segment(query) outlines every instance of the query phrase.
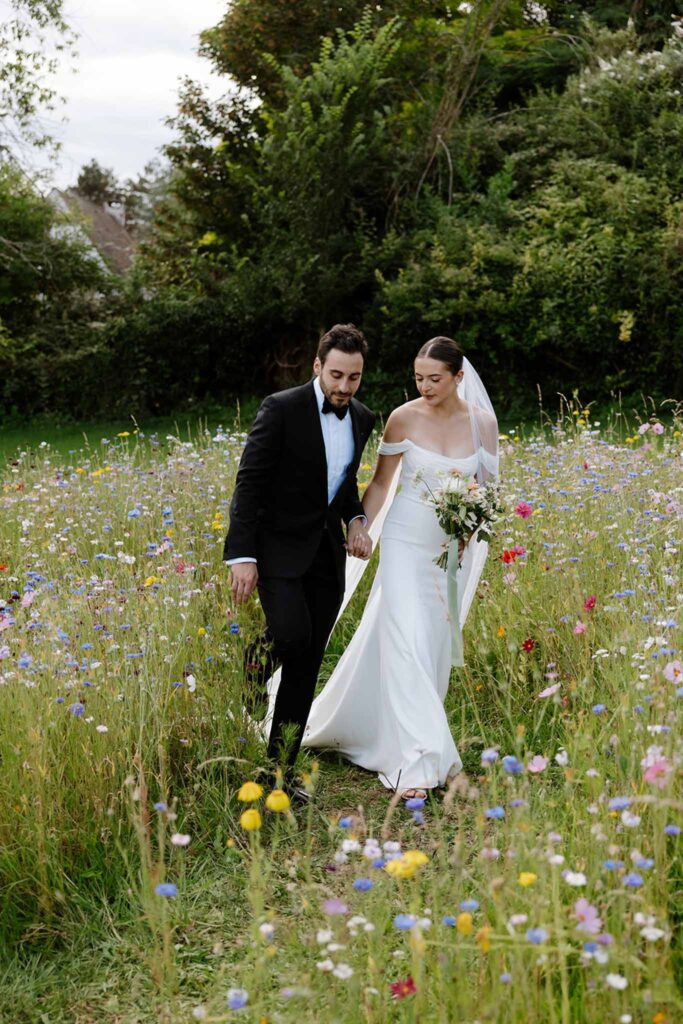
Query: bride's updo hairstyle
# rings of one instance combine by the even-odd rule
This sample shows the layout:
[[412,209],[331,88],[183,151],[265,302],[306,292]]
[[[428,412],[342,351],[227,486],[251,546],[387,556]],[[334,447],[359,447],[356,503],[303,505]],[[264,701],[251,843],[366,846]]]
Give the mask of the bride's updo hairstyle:
[[439,361],[446,365],[451,373],[455,375],[462,369],[464,354],[460,346],[456,341],[444,336],[437,336],[426,342],[418,352],[416,358],[429,358]]

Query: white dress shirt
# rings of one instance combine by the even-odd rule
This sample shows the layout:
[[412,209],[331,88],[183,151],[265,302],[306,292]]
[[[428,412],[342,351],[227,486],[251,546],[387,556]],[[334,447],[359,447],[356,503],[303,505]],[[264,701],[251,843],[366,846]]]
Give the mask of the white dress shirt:
[[[355,452],[355,444],[350,409],[342,420],[332,412],[323,414],[322,410],[325,398],[317,375],[313,382],[318,407],[327,465],[327,483],[328,505],[332,503],[344,479]],[[255,557],[242,557],[228,560],[227,565],[245,562],[257,562]],[[367,522],[366,516],[358,516],[353,519],[360,518]]]

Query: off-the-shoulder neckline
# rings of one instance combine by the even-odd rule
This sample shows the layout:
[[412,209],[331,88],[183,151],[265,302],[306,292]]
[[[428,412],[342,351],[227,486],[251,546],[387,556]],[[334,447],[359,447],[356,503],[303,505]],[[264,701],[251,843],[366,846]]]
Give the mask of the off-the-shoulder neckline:
[[426,447],[416,444],[411,438],[405,438],[397,442],[382,442],[389,445],[398,445],[406,443],[417,449],[447,460],[453,462],[465,462],[477,456],[477,452],[475,451],[465,456],[457,457],[449,456]]

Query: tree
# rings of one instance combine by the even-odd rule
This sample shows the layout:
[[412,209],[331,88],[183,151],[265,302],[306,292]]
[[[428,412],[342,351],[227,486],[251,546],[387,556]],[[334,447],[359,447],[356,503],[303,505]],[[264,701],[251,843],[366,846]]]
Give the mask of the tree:
[[40,120],[41,113],[54,110],[58,100],[57,94],[48,81],[64,54],[73,56],[75,36],[66,21],[63,12],[64,0],[8,0],[11,15],[0,23],[0,158],[10,152],[16,155],[28,145],[46,146],[54,143],[49,133]]
[[122,188],[115,175],[113,169],[105,169],[93,158],[88,164],[83,165],[77,179],[76,190],[80,195],[98,205],[121,202]]

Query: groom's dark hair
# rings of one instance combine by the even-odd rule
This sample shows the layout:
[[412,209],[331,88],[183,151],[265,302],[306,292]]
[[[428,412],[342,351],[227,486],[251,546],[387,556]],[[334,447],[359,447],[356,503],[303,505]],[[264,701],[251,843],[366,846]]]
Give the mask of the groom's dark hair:
[[336,324],[325,333],[321,338],[318,345],[317,356],[323,366],[327,356],[333,348],[349,354],[360,353],[365,360],[368,350],[367,342],[362,332],[353,324]]

